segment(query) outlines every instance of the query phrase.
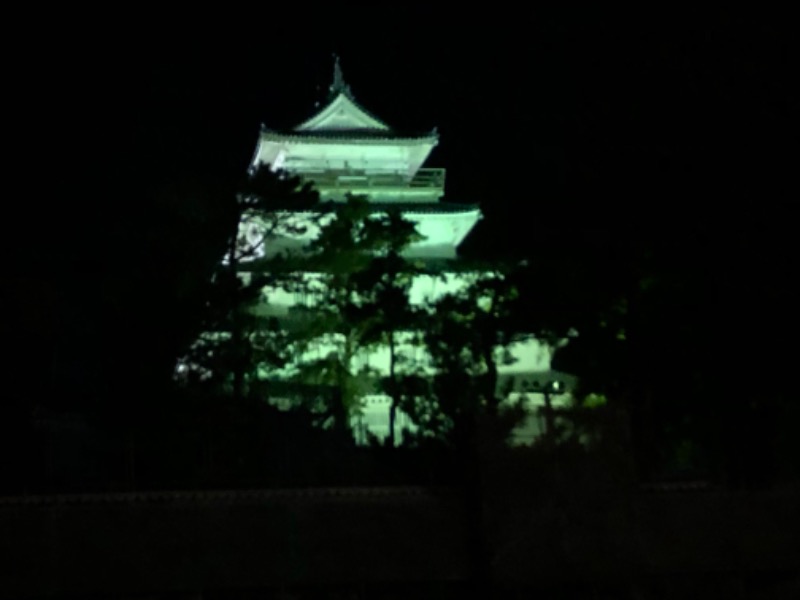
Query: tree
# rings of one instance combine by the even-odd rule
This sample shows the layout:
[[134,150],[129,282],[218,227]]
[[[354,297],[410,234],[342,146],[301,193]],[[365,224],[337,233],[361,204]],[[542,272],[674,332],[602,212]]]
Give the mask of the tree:
[[[580,334],[557,357],[557,367],[577,375],[580,383],[576,396],[580,403],[573,416],[591,421],[590,412],[606,413],[596,420],[595,439],[616,445],[619,453],[634,456],[638,478],[645,480],[668,476],[708,476],[721,420],[727,408],[717,399],[721,394],[714,370],[721,348],[715,348],[715,305],[719,300],[702,247],[682,238],[680,244],[651,240],[637,244],[628,241],[581,258],[581,281],[561,285],[561,293],[578,299],[573,321]],[[597,411],[585,407],[599,401],[605,404]]]
[[375,215],[365,198],[349,196],[345,204],[335,206],[333,215],[307,249],[306,257],[294,266],[300,269],[292,290],[311,300],[294,311],[302,315],[303,324],[296,333],[293,351],[300,356],[296,366],[296,380],[312,386],[317,395],[322,390],[323,422],[343,434],[348,430],[351,416],[357,413],[364,395],[375,392],[382,377],[378,370],[366,364],[356,368],[356,358],[381,344],[389,345],[389,383],[383,386],[392,399],[390,411],[390,444],[394,445],[394,418],[397,408],[397,398],[391,392],[396,381],[398,331],[409,324],[412,312],[408,296],[412,274],[410,266],[401,253],[414,240],[419,239],[414,224],[404,219],[399,212]]
[[511,361],[509,346],[514,339],[513,306],[518,295],[516,288],[505,274],[495,270],[464,273],[467,283],[459,292],[445,295],[429,307],[424,335],[424,340],[433,370],[428,396],[417,397],[406,406],[422,429],[422,434],[443,440],[454,449],[465,496],[469,553],[474,586],[486,590],[492,580],[485,520],[485,469],[482,464],[495,448],[504,444],[519,415],[514,411],[505,411],[501,405],[508,391],[499,387],[498,366]]
[[196,378],[209,380],[230,394],[235,401],[241,399],[246,392],[247,383],[255,378],[255,371],[261,362],[283,362],[284,336],[274,322],[265,323],[253,313],[253,307],[263,300],[263,290],[284,276],[277,260],[265,268],[264,259],[273,240],[283,237],[302,234],[314,223],[309,211],[320,199],[309,183],[304,183],[297,177],[263,166],[248,173],[224,222],[227,230],[225,254],[213,275],[206,294],[206,311],[200,325],[201,332],[179,365],[179,369]]
[[496,270],[462,274],[468,281],[461,291],[443,296],[428,307],[423,339],[430,358],[432,372],[430,392],[427,398],[417,397],[405,406],[422,430],[423,435],[448,441],[456,447],[466,448],[475,445],[479,422],[488,426],[492,438],[505,439],[513,424],[503,416],[501,404],[509,392],[499,387],[498,365],[511,362],[508,346],[517,339],[513,318],[513,305],[518,295],[515,287],[507,276]]
[[359,279],[361,293],[369,297],[372,315],[368,322],[371,327],[366,336],[367,343],[386,345],[388,349],[388,373],[383,379],[381,389],[390,399],[388,445],[393,448],[396,443],[396,421],[401,395],[401,370],[409,359],[398,351],[401,333],[413,336],[420,323],[421,311],[410,303],[410,291],[414,276],[420,273],[421,269],[403,255],[404,250],[412,243],[421,239],[414,224],[403,217],[399,211],[391,211],[370,224],[376,229],[376,247],[370,262]]

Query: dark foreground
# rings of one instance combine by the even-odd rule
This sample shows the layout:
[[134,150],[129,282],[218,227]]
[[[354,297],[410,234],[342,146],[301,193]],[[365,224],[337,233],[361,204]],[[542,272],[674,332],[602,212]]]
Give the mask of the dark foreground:
[[580,498],[541,498],[507,495],[485,498],[478,510],[456,489],[398,487],[252,491],[168,492],[33,496],[0,499],[0,595],[9,598],[109,598],[132,599],[179,598],[462,598],[474,596],[510,598],[686,598],[767,599],[800,597],[800,495],[796,492],[725,492],[708,490],[613,492]]

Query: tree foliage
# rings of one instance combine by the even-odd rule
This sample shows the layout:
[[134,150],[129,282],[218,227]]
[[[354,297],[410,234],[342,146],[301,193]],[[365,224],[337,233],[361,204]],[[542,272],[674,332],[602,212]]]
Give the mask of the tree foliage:
[[[345,204],[335,206],[334,217],[321,227],[319,236],[309,245],[293,290],[309,300],[294,311],[302,314],[303,327],[296,333],[293,347],[296,354],[304,357],[297,362],[296,380],[324,391],[324,421],[340,431],[347,430],[352,416],[358,413],[365,395],[391,389],[392,385],[380,386],[381,372],[367,362],[359,364],[369,349],[386,343],[390,350],[390,379],[395,377],[396,355],[394,351],[397,331],[410,326],[413,312],[408,302],[412,270],[410,264],[402,255],[404,249],[419,237],[413,224],[398,213],[375,214],[364,198],[349,196]],[[393,399],[391,411],[397,410]]]
[[424,325],[423,341],[430,359],[431,376],[427,386],[421,384],[419,377],[406,380],[407,395],[402,407],[420,427],[421,436],[442,440],[457,446],[474,444],[479,424],[489,426],[484,432],[503,439],[509,431],[513,420],[505,420],[501,406],[508,393],[499,385],[498,366],[510,362],[509,345],[515,338],[512,306],[517,297],[517,290],[506,276],[499,272],[467,273],[468,282],[460,291],[443,296],[428,307]]
[[[285,336],[276,322],[259,319],[253,312],[252,308],[262,301],[263,289],[282,275],[279,269],[267,270],[254,268],[275,235],[301,234],[308,225],[298,221],[297,216],[318,205],[318,195],[309,184],[284,172],[263,167],[249,173],[240,188],[232,213],[226,221],[227,236],[225,256],[218,264],[207,290],[204,316],[199,325],[200,333],[179,365],[179,371],[185,371],[188,377],[206,379],[237,399],[246,394],[248,382],[255,380],[258,365],[264,362],[279,364],[287,359],[283,352]],[[256,219],[258,228],[252,231]]]

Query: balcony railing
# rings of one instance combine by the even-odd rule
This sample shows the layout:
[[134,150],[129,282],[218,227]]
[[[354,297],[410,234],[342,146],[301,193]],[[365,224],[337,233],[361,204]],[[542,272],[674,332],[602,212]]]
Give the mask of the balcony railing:
[[445,181],[445,168],[424,168],[418,170],[414,177],[410,177],[397,173],[368,173],[364,171],[328,171],[317,173],[307,173],[301,174],[307,179],[313,180],[318,188],[346,190],[411,188],[422,190],[443,190]]

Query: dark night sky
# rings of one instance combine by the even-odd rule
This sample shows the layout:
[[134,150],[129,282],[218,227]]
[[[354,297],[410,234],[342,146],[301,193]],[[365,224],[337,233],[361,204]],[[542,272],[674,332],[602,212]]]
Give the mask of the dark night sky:
[[[400,15],[388,10],[354,11],[342,8],[306,16],[241,19],[239,26],[137,28],[132,25],[50,39],[44,32],[30,38],[39,58],[17,62],[7,75],[15,84],[5,122],[19,137],[15,178],[34,191],[10,206],[11,244],[24,252],[13,268],[11,308],[22,310],[42,336],[58,323],[81,336],[108,336],[108,313],[98,321],[90,309],[76,309],[89,297],[103,305],[102,293],[118,299],[130,290],[156,289],[158,277],[151,278],[153,240],[170,233],[154,225],[165,191],[187,181],[196,186],[235,180],[243,174],[252,155],[260,124],[288,129],[310,115],[331,81],[333,51],[341,55],[345,77],[359,102],[398,130],[416,132],[438,127],[442,138],[428,165],[448,168],[447,200],[480,203],[486,216],[463,250],[534,256],[543,248],[570,242],[590,245],[655,239],[679,248],[686,241],[724,247],[732,240],[742,241],[763,262],[786,265],[791,194],[788,187],[790,80],[788,40],[777,19],[766,21],[743,15],[620,16],[595,12],[578,15],[481,14],[440,17],[418,8]],[[359,25],[344,23],[359,13]]]
[[[524,235],[529,219],[519,219],[521,205],[535,212],[537,229],[616,228],[624,221],[631,228],[670,227],[691,219],[713,232],[737,216],[717,196],[747,191],[759,195],[758,203],[778,201],[766,187],[780,170],[781,149],[789,140],[788,59],[784,41],[774,26],[750,23],[744,18],[689,15],[681,27],[657,26],[654,18],[621,22],[611,14],[578,18],[521,16],[513,20],[504,17],[438,18],[418,10],[401,18],[387,11],[370,14],[372,26],[310,26],[281,19],[230,43],[230,31],[136,38],[55,60],[51,80],[38,83],[59,90],[52,122],[66,124],[68,153],[85,152],[90,176],[113,187],[118,176],[134,173],[135,185],[160,186],[179,175],[216,173],[230,178],[244,170],[251,156],[261,121],[273,128],[289,128],[309,115],[331,81],[331,52],[341,53],[346,78],[362,104],[401,131],[441,130],[441,143],[430,163],[448,168],[448,200],[481,202],[488,217],[481,228],[510,228],[515,235],[497,237],[496,244]],[[343,15],[331,11],[330,17],[335,25]]]
[[[578,15],[461,15],[443,18],[418,8],[400,15],[388,10],[357,11],[345,7],[315,13],[312,23],[298,15],[252,20],[248,27],[132,29],[126,35],[112,29],[52,46],[40,65],[19,65],[22,120],[10,113],[12,128],[22,122],[30,133],[22,163],[34,164],[45,151],[63,174],[44,184],[70,199],[58,205],[59,218],[88,230],[98,221],[124,223],[126,208],[103,189],[127,188],[144,210],[144,197],[180,177],[236,177],[247,167],[261,122],[275,129],[291,127],[310,115],[331,80],[331,52],[341,54],[346,78],[362,104],[402,132],[439,128],[442,139],[429,164],[448,167],[448,200],[481,203],[488,218],[480,225],[491,246],[522,251],[531,219],[520,219],[520,206],[533,212],[537,231],[633,230],[668,229],[689,221],[715,235],[724,225],[741,226],[729,194],[748,194],[745,201],[780,205],[774,185],[786,163],[782,149],[789,141],[788,43],[775,20],[762,22],[748,15],[710,15],[693,12],[676,17],[606,14],[596,11]],[[360,13],[358,24],[345,24]]]

